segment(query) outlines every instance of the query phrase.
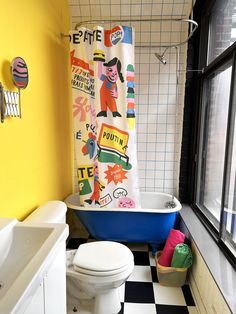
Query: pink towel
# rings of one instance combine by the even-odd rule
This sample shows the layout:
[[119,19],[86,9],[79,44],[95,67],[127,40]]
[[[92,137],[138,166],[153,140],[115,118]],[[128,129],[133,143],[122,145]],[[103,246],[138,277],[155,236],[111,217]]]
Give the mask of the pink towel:
[[183,243],[185,239],[185,235],[181,232],[179,230],[171,229],[171,230],[166,241],[164,248],[160,257],[158,261],[159,264],[163,266],[169,267],[171,264],[172,257],[174,252],[174,250],[177,244]]

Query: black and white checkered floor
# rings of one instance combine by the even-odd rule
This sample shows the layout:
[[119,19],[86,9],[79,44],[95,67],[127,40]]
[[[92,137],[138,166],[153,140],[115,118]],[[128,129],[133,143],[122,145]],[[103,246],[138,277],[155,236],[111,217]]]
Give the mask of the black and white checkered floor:
[[[126,244],[132,251],[134,255],[135,266],[133,272],[124,285],[120,289],[121,305],[123,305],[119,314],[186,314],[198,314],[188,283],[182,287],[171,287],[161,286],[158,282],[156,270],[155,261],[149,249],[148,245],[135,243],[130,244]],[[95,241],[93,239],[75,238],[71,238],[67,245],[67,249],[77,249],[80,244],[91,241]],[[77,314],[88,314],[92,312],[85,306],[79,306]],[[72,308],[68,310],[68,314],[73,313]]]

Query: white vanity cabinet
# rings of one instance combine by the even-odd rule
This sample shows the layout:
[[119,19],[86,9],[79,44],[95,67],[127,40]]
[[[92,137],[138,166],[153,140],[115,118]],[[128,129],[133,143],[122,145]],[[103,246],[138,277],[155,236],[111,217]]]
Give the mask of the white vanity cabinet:
[[62,223],[58,224],[50,223],[29,223],[19,222],[15,219],[8,219],[0,218],[0,280],[2,284],[0,288],[0,314],[66,314],[66,239],[69,233],[68,225]]
[[65,244],[62,243],[61,247],[54,259],[54,260],[45,277],[44,278],[44,293],[45,314],[50,314],[54,313],[59,314],[66,314],[66,257]]
[[66,262],[65,243],[61,243],[58,247],[55,255],[52,262],[47,266],[47,270],[45,272],[43,280],[32,297],[32,299],[24,314],[66,314]]
[[44,308],[44,283],[42,282],[39,286],[36,291],[32,297],[32,299],[30,303],[27,307],[25,311],[23,309],[23,313],[26,314],[33,314],[31,313],[39,314],[43,314],[45,313]]

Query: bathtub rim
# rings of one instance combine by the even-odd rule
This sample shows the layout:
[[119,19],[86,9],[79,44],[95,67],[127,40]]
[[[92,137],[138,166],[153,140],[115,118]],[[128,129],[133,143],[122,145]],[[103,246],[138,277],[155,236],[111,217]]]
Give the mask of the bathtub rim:
[[[141,208],[121,208],[115,207],[117,208],[96,207],[87,207],[79,206],[72,202],[74,197],[78,197],[79,196],[79,192],[71,194],[63,201],[66,203],[67,207],[74,210],[83,211],[97,211],[106,212],[104,211],[111,212],[131,212],[136,213],[140,212],[145,213],[172,213],[180,211],[182,208],[182,206],[178,199],[175,196],[174,199],[175,203],[177,204],[175,208],[163,208],[159,209]],[[171,200],[172,196],[172,195],[167,193],[159,192],[140,192],[141,194],[152,195],[164,195],[170,198]]]

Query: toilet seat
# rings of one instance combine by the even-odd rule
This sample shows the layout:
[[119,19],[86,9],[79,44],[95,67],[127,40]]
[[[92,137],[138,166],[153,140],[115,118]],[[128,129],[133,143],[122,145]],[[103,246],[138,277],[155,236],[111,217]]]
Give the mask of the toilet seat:
[[86,243],[80,245],[75,255],[72,263],[75,271],[85,275],[96,276],[110,276],[118,274],[124,272],[128,269],[130,269],[130,266],[133,265],[133,255],[129,249],[124,245],[116,242],[106,241],[100,241],[96,242]]

